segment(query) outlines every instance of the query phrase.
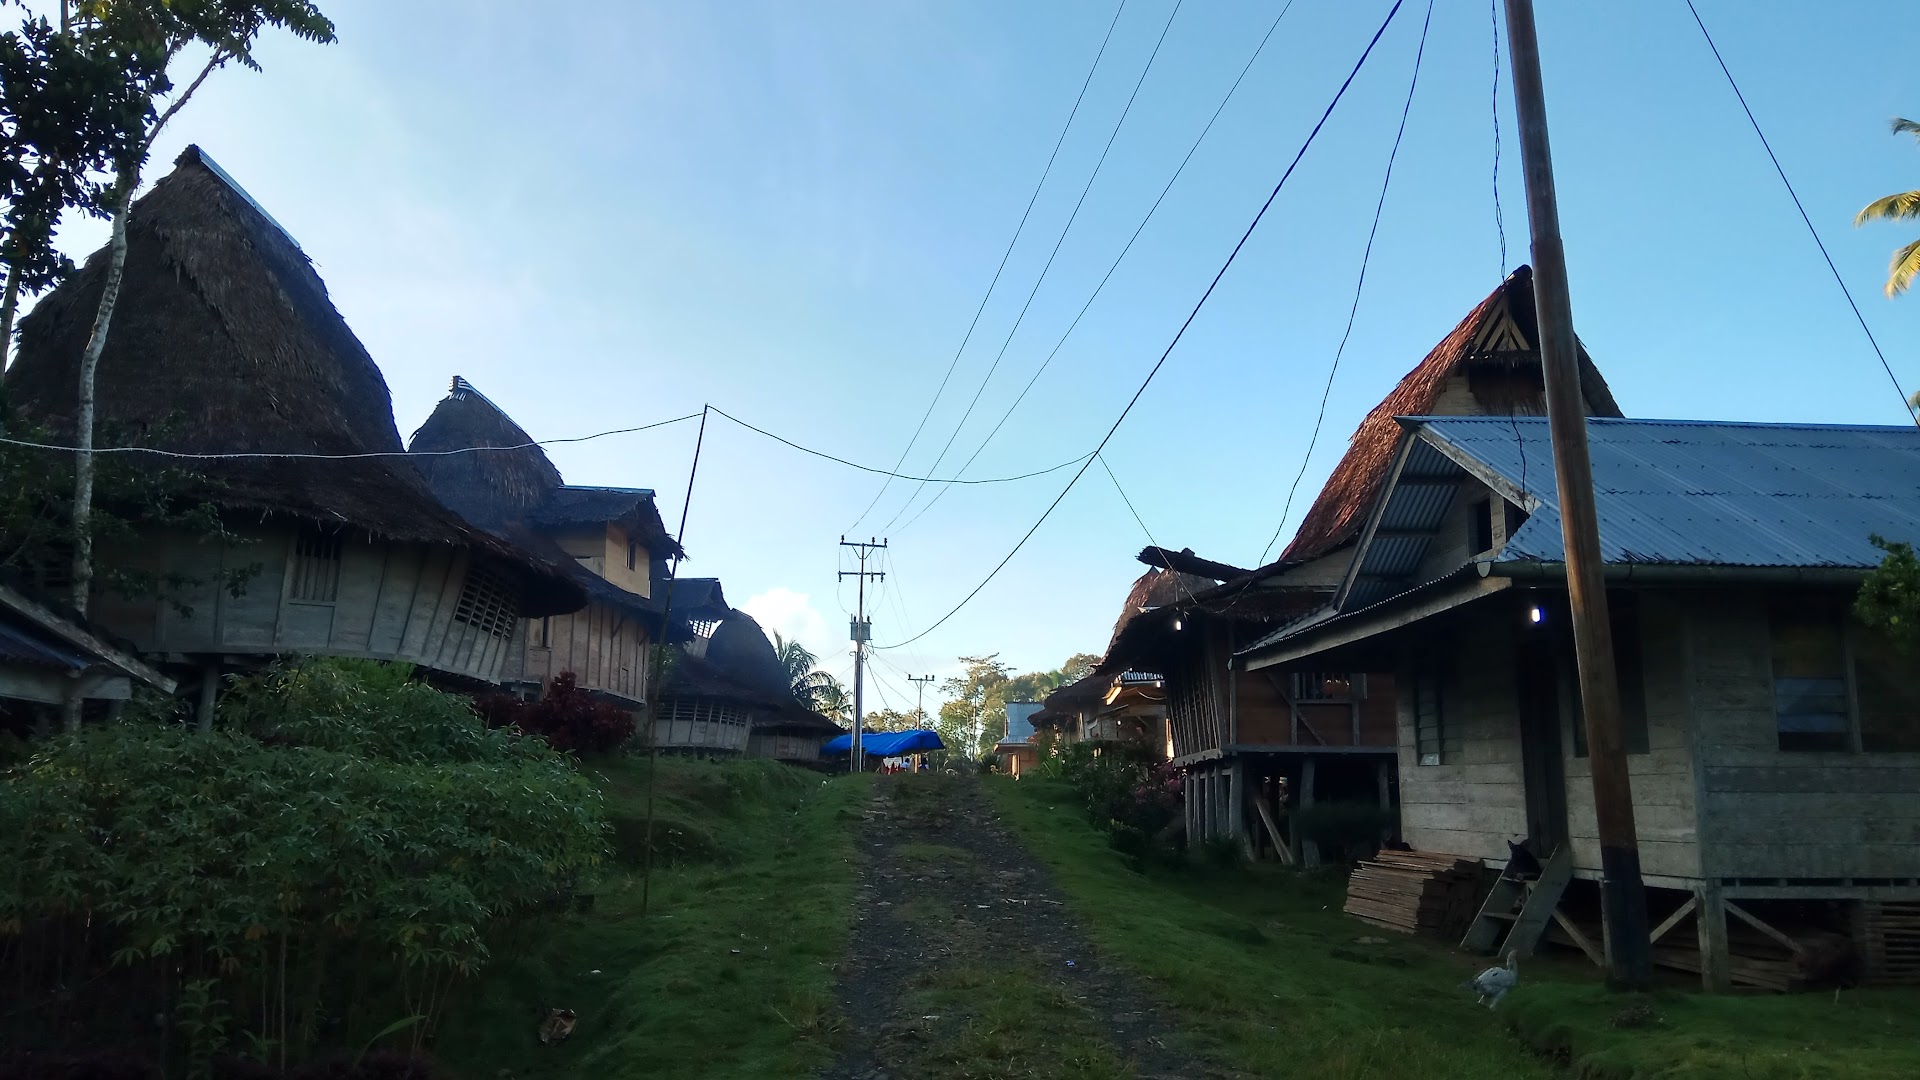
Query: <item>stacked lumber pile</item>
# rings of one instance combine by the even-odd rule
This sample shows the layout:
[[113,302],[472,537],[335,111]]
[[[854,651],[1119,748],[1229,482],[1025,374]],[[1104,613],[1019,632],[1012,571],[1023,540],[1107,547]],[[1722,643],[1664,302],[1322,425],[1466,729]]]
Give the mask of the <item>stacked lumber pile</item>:
[[1872,985],[1920,985],[1920,902],[1867,902],[1862,904],[1866,947],[1866,977]]
[[1350,878],[1344,911],[1372,925],[1391,930],[1450,940],[1458,939],[1473,918],[1480,876],[1475,861],[1440,853],[1382,850],[1372,859],[1358,863]]

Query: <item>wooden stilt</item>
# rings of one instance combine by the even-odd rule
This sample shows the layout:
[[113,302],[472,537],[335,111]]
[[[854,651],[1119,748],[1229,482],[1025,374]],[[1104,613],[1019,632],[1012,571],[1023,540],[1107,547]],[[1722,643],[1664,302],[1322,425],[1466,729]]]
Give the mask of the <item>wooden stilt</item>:
[[1712,992],[1726,992],[1731,986],[1730,961],[1726,930],[1726,905],[1717,881],[1702,886],[1695,894],[1697,915],[1698,941],[1703,989]]
[[[1316,758],[1309,754],[1303,763],[1300,795],[1298,804],[1303,810],[1312,807],[1315,801]],[[1308,868],[1314,868],[1321,865],[1321,852],[1316,840],[1298,840],[1302,865]]]

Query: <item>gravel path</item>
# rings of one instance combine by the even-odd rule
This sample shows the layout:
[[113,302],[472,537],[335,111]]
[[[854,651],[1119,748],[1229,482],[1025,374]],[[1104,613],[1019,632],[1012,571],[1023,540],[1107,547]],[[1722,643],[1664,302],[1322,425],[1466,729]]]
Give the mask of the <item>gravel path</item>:
[[[1173,1021],[1132,976],[1102,962],[1042,867],[998,820],[977,778],[922,774],[879,777],[871,804],[856,825],[864,855],[853,944],[837,990],[848,1021],[844,1052],[824,1075],[827,1080],[886,1080],[925,1076],[980,1077],[1036,1075],[1033,1054],[1021,1058],[1024,1037],[1045,1053],[1051,1027],[1093,1043],[1107,1064],[1074,1069],[1074,1076],[1117,1076],[1162,1079],[1221,1075],[1173,1048]],[[1027,1021],[988,1017],[987,994],[950,993],[939,1015],[922,1014],[930,987],[980,985],[980,969],[990,977],[1017,969],[1024,990],[1055,996],[1061,1007]],[[969,1058],[967,1046],[1014,1045],[999,1065],[991,1058]]]

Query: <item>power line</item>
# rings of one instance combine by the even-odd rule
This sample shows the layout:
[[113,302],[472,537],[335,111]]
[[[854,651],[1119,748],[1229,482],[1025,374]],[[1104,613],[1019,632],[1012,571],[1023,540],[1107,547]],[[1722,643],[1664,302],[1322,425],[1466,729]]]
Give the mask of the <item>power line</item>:
[[[1096,457],[1129,511],[1153,547],[1162,551],[1166,550],[1154,536],[1113,472],[1108,461],[1103,454]],[[1188,601],[1192,602],[1195,598],[1191,590],[1186,587],[1183,577],[1170,567],[1164,567],[1169,573],[1173,573],[1176,586],[1180,592],[1185,593]]]
[[[197,460],[263,459],[315,460],[333,461],[393,458],[445,457],[462,454],[513,451],[546,446],[584,442],[616,435],[633,434],[702,417],[702,411],[686,415],[639,426],[599,432],[590,435],[533,441],[510,446],[462,448],[442,451],[401,451],[342,454],[324,454],[265,452],[182,452],[142,446],[97,447],[87,451],[94,454],[123,453],[140,453],[174,459]],[[0,444],[32,449],[79,453],[82,448],[0,437]]]
[[1687,6],[1774,167],[1854,315],[1900,398],[1904,412],[1920,425],[1920,414],[1910,410],[1908,397],[1869,326],[1777,157],[1712,37],[1691,0],[1686,0]]
[[[1008,421],[1053,361],[1131,249],[1233,97],[1291,7],[1293,0],[1287,0],[1232,84],[1126,243],[1111,263],[1090,296],[1023,388],[995,425],[954,475],[962,476]],[[899,531],[909,528],[951,489],[942,487]]]
[[[934,474],[970,418],[986,388],[997,371],[1080,212],[1154,64],[1181,6],[1181,0],[1177,0],[1089,176],[1052,249],[999,350],[941,451],[927,471]],[[921,483],[910,495],[908,500],[885,526],[889,531],[926,487]],[[955,476],[964,472],[964,467]]]
[[1008,553],[961,601],[926,629],[901,642],[876,648],[899,648],[918,640],[944,624],[975,598],[1020,551],[1084,475],[1133,409],[1234,262],[1320,132],[1405,1],[1396,0],[1295,156],[1176,333],[1100,442],[1082,463],[1066,486]]
[[896,464],[873,499],[848,530],[853,531],[877,505],[920,437],[944,392],[1020,237],[1054,164],[1126,5],[1126,0],[1121,0],[1049,157],[1046,165],[984,295],[954,356],[933,397]]
[[1499,117],[1501,48],[1500,41],[1499,0],[1490,0],[1490,12],[1492,28],[1492,77],[1491,108],[1493,135],[1492,181],[1493,209],[1500,254],[1499,277],[1504,278],[1507,273],[1507,247],[1499,185],[1499,169],[1501,154],[1501,137]]
[[1300,484],[1308,467],[1324,422],[1331,390],[1340,363],[1354,327],[1368,269],[1398,153],[1406,128],[1420,73],[1433,7],[1430,0],[1418,45],[1411,79],[1399,123],[1386,166],[1381,187],[1358,275],[1348,318],[1330,368],[1308,445],[1300,467],[1289,489],[1280,518],[1256,565],[1267,565],[1268,556],[1284,529]]
[[734,416],[717,407],[712,407],[712,412],[750,430],[801,452],[866,472],[899,479],[941,484],[989,484],[1014,482],[1052,473],[1082,462],[1090,455],[1084,455],[1046,468],[1015,476],[975,480],[947,479],[913,476],[861,464],[818,450],[800,444]]

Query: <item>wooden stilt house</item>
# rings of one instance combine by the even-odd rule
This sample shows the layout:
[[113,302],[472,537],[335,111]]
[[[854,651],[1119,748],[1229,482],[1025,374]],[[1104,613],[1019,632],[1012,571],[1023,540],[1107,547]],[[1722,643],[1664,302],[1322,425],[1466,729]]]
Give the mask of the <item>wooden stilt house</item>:
[[[707,756],[763,756],[815,768],[821,764],[820,746],[843,732],[839,725],[798,702],[772,644],[756,621],[744,612],[730,609],[715,615],[711,605],[718,596],[717,586],[703,608],[692,610],[685,626],[688,631],[673,651],[661,696],[655,737],[663,750]],[[676,612],[681,583],[676,581]]]
[[495,535],[568,565],[589,600],[578,612],[519,621],[500,681],[533,697],[554,676],[570,671],[581,688],[632,711],[646,705],[649,644],[660,639],[662,605],[651,596],[653,562],[678,554],[677,544],[667,535],[650,489],[570,486],[526,431],[463,378],[455,377],[448,393],[409,442],[412,459],[441,500]]
[[[1851,933],[1870,979],[1920,981],[1912,929],[1920,913],[1920,700],[1914,661],[1850,614],[1858,584],[1882,556],[1870,537],[1920,543],[1920,430],[1890,428],[1592,419],[1589,434],[1641,865],[1651,891],[1656,963],[1699,972],[1711,988],[1734,982],[1784,989],[1820,975],[1823,935]],[[1467,943],[1484,950],[1533,947],[1545,931],[1598,956],[1597,908],[1580,909],[1578,883],[1601,874],[1570,630],[1558,503],[1547,424],[1539,418],[1403,417],[1387,473],[1329,609],[1243,647],[1238,659],[1249,671],[1282,673],[1337,668],[1391,672],[1396,684],[1402,831],[1414,847],[1505,864],[1510,840],[1527,839],[1548,868],[1535,890],[1485,914]]]
[[[1396,803],[1395,678],[1389,670],[1326,668],[1279,673],[1250,671],[1233,661],[1234,653],[1264,634],[1325,607],[1339,589],[1367,515],[1389,475],[1399,430],[1394,417],[1411,413],[1454,415],[1541,415],[1545,406],[1529,267],[1511,274],[1434,347],[1364,419],[1279,560],[1252,571],[1157,547],[1139,557],[1182,587],[1162,587],[1160,600],[1122,623],[1099,670],[1146,669],[1165,676],[1173,760],[1187,769],[1190,836],[1243,836],[1253,851],[1318,862],[1319,850],[1297,827],[1321,803],[1371,803],[1388,810]],[[1581,350],[1582,393],[1589,414],[1618,417],[1620,411],[1599,372]]]
[[[196,667],[210,686],[220,671],[284,654],[332,654],[410,661],[435,677],[470,686],[494,682],[508,659],[510,639],[521,618],[575,611],[585,598],[564,569],[470,524],[438,501],[406,459],[394,424],[388,388],[377,366],[331,303],[323,283],[295,241],[198,148],[188,147],[172,172],[131,208],[124,283],[97,375],[97,428],[109,440],[185,453],[247,456],[145,463],[190,468],[202,480],[175,493],[180,500],[215,505],[232,539],[222,543],[155,527],[97,549],[97,563],[178,583],[166,596],[126,597],[105,586],[113,574],[99,575],[90,618],[167,665]],[[78,366],[102,292],[108,253],[102,249],[21,319],[18,357],[4,377],[9,403],[23,416],[70,442],[77,408]]]

